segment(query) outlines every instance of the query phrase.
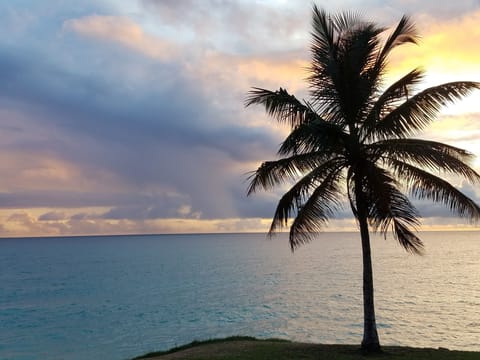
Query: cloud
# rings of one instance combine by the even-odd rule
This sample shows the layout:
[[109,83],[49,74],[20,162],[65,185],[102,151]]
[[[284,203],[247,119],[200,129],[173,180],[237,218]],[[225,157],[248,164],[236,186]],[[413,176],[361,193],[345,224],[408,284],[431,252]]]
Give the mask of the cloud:
[[161,38],[146,34],[141,27],[129,18],[116,16],[89,15],[81,18],[66,20],[63,25],[64,30],[73,31],[79,34],[101,40],[114,42],[124,46],[134,51],[137,51],[150,57],[164,61],[168,60],[175,56],[178,52],[177,46]]
[[84,212],[80,212],[82,213],[76,213],[71,216],[70,219],[72,222],[76,222],[86,220],[94,220],[99,218],[100,217],[97,213],[91,214]]
[[164,218],[173,218],[178,217],[183,218],[198,217],[199,213],[192,213],[192,207],[190,204],[191,201],[188,196],[184,195],[168,193],[157,196],[144,197],[140,200],[135,200],[127,202],[123,205],[117,206],[112,208],[100,216],[104,219],[121,219],[144,220]]
[[50,235],[56,235],[65,234],[67,231],[67,227],[61,222],[56,221],[48,222],[43,222],[37,221],[37,219],[26,211],[20,212],[13,212],[6,220],[3,227],[0,230],[3,234],[3,236],[27,236]]
[[[268,220],[257,218],[238,218],[201,220],[194,218],[178,218],[156,219],[105,219],[97,212],[72,214],[70,209],[54,210],[58,215],[45,213],[45,219],[41,219],[30,211],[17,211],[6,216],[0,212],[0,218],[2,218],[2,225],[0,229],[0,235],[5,237],[32,236],[100,235],[117,234],[148,234],[188,232],[201,233],[226,232],[264,232],[268,227]],[[62,219],[59,213],[66,215]]]
[[280,52],[286,49],[285,43],[298,49],[308,37],[309,23],[304,20],[310,15],[310,6],[300,6],[292,2],[265,2],[206,0],[201,2],[189,0],[176,2],[152,0],[141,1],[145,9],[162,28],[170,27],[175,29],[175,36],[186,39],[190,39],[191,43],[199,45],[203,49],[214,50],[229,54],[259,54],[267,52]]
[[65,213],[56,211],[51,211],[41,215],[38,217],[38,221],[58,221],[66,219],[66,217]]
[[[172,191],[190,196],[192,208],[208,217],[234,215],[233,208],[221,209],[228,191],[220,192],[226,182],[237,181],[241,187],[242,175],[246,170],[241,164],[255,159],[278,142],[263,127],[252,129],[236,123],[239,119],[226,115],[199,92],[185,78],[172,78],[169,83],[161,82],[147,83],[141,88],[142,94],[124,93],[108,88],[109,77],[105,74],[97,79],[85,78],[82,74],[65,72],[47,65],[40,56],[34,63],[22,58],[19,62],[8,52],[2,61],[11,65],[9,82],[16,91],[2,93],[6,107],[16,104],[15,109],[4,113],[2,117],[16,135],[11,139],[2,164],[11,184],[24,191],[23,195],[13,192],[5,199],[4,206],[14,206],[20,204],[34,206],[48,206],[60,199],[71,206],[96,205],[107,197],[101,194],[109,188],[137,193],[143,188],[154,193]],[[152,77],[163,75],[163,65],[150,65],[161,71],[152,71]],[[100,89],[105,101],[100,103],[97,97],[98,91],[91,93],[88,88]],[[51,82],[64,84],[61,90],[51,86]],[[206,195],[215,187],[217,191],[216,196]],[[33,134],[30,129],[37,128],[42,129],[30,139]],[[16,125],[13,115],[22,121]],[[37,188],[35,193],[24,188]],[[53,81],[44,81],[45,74]],[[87,86],[84,92],[78,92],[83,86]],[[80,195],[79,189],[86,192],[85,196]],[[48,192],[56,188],[56,195]],[[55,132],[47,131],[53,127]],[[94,195],[96,190],[102,193]],[[129,98],[128,104],[123,99]],[[233,199],[225,202],[234,203]]]

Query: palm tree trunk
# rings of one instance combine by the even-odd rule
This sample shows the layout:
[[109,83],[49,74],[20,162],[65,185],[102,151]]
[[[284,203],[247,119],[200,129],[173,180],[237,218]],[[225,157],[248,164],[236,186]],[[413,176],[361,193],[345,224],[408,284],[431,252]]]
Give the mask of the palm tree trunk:
[[359,222],[362,244],[363,266],[363,284],[364,318],[364,333],[361,346],[364,353],[380,352],[380,344],[376,326],[374,302],[373,271],[372,266],[370,240],[368,227],[366,207],[361,186],[356,186],[356,193],[357,217]]
[[362,244],[363,266],[363,290],[364,312],[364,333],[362,343],[362,350],[365,352],[378,352],[380,349],[379,339],[376,326],[374,302],[373,272],[372,267],[369,232],[366,218],[359,219]]

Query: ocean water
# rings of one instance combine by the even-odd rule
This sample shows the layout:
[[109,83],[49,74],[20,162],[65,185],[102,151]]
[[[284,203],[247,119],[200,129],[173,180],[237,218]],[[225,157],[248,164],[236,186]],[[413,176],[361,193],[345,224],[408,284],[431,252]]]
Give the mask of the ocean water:
[[[162,350],[195,340],[236,335],[285,338],[309,342],[336,343],[360,343],[362,335],[362,296],[360,239],[358,233],[325,233],[291,254],[285,234],[269,240],[260,234],[177,235],[7,239],[0,239],[0,359],[126,359],[149,351]],[[474,232],[421,233],[427,252],[421,257],[407,254],[393,240],[375,236],[372,240],[378,328],[381,342],[387,344],[456,349],[480,350],[480,233]]]

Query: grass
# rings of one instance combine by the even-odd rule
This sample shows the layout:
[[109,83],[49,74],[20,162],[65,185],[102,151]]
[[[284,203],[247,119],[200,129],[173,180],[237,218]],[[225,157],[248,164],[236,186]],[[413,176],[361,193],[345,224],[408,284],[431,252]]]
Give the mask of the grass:
[[291,342],[286,340],[272,339],[261,340],[251,337],[236,336],[223,339],[214,339],[203,341],[197,341],[165,351],[153,352],[137,357],[131,360],[147,359],[170,360],[264,360],[296,360],[317,360],[321,359],[336,360],[359,360],[372,359],[385,360],[389,359],[400,360],[480,360],[480,352],[452,351],[445,349],[430,349],[389,346],[385,346],[382,353],[366,356],[362,354],[358,345],[327,345]]
[[236,341],[260,342],[264,341],[279,342],[288,342],[288,340],[277,339],[273,339],[261,340],[254,337],[246,336],[231,336],[231,337],[215,339],[210,339],[202,341],[198,341],[196,340],[188,344],[183,345],[175,347],[165,351],[161,351],[153,352],[137,357],[133,358],[132,360],[146,359],[159,356],[178,352],[199,346],[203,345],[214,344],[219,344]]

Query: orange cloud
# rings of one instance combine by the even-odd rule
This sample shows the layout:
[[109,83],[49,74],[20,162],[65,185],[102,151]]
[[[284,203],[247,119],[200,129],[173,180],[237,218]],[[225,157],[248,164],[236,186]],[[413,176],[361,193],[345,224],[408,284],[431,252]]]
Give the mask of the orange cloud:
[[478,48],[480,41],[480,10],[459,18],[454,18],[449,21],[436,22],[432,19],[424,18],[417,20],[417,24],[422,37],[418,46],[404,46],[393,53],[392,62],[392,73],[402,74],[418,66],[425,68],[429,74],[446,79],[464,79],[480,81],[480,52]]
[[128,18],[125,17],[111,16],[91,15],[80,18],[66,20],[63,25],[64,29],[94,38],[100,39],[117,43],[147,56],[165,61],[173,57],[177,52],[175,46],[169,42],[163,39],[146,34],[140,26]]

